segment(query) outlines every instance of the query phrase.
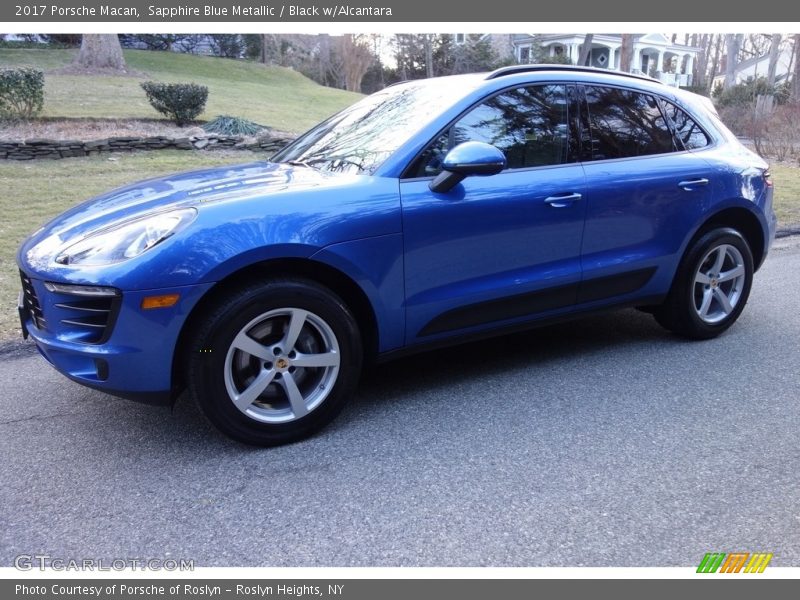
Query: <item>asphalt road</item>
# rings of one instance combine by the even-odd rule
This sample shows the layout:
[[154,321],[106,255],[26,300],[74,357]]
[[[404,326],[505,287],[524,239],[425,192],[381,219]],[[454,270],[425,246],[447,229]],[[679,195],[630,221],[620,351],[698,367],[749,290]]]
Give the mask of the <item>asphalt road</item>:
[[627,311],[416,357],[378,368],[365,379],[357,398],[332,427],[310,441],[277,449],[252,449],[227,440],[209,426],[190,400],[183,397],[172,411],[115,399],[70,383],[28,351],[6,351],[0,364],[2,403],[0,427],[0,565],[10,566],[16,554],[44,553],[63,558],[189,558],[204,566],[479,566],[695,566],[707,551],[774,551],[773,566],[800,566],[800,245],[775,250],[756,278],[750,302],[740,321],[721,339],[700,343],[685,342],[662,331],[648,315]]

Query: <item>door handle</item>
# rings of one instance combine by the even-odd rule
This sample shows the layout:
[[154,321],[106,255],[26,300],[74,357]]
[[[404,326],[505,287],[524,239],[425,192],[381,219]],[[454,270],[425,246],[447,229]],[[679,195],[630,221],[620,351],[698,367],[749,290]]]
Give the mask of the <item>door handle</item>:
[[545,198],[544,202],[551,206],[555,208],[561,208],[569,206],[571,203],[581,199],[583,194],[577,193],[572,193],[564,195],[556,196],[552,196]]
[[704,186],[709,184],[709,180],[706,178],[699,178],[692,180],[685,180],[678,183],[678,186],[686,191],[691,191],[695,187]]

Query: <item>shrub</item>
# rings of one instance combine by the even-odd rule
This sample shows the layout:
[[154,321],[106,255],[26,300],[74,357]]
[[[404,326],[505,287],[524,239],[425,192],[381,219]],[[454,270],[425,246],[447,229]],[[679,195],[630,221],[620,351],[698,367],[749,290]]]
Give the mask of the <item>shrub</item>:
[[773,96],[778,104],[783,104],[789,99],[789,86],[785,82],[775,85],[769,85],[764,77],[760,77],[756,79],[750,78],[746,81],[735,85],[727,89],[715,88],[713,95],[716,100],[719,107],[751,105],[758,96]]
[[761,128],[758,132],[758,137],[754,136],[754,140],[761,143],[757,146],[760,154],[783,162],[795,156],[800,156],[800,104],[786,104],[777,106],[771,113],[761,120]]
[[241,118],[224,115],[220,115],[201,127],[208,132],[232,136],[252,136],[262,131],[264,127],[251,121]]
[[702,96],[709,97],[710,95],[710,91],[707,86],[703,85],[693,85],[689,86],[681,86],[680,89],[694,93]]
[[738,136],[753,137],[755,132],[755,128],[753,123],[755,112],[752,105],[736,105],[720,107],[718,112],[720,117],[723,122],[732,132]]
[[82,34],[50,34],[39,36],[52,48],[73,48],[80,47],[82,39]]
[[192,121],[203,112],[208,95],[208,88],[194,83],[184,84],[167,84],[148,81],[141,84],[151,105],[158,111],[182,126]]
[[262,36],[259,34],[243,34],[244,48],[244,54],[246,58],[253,60],[259,60],[262,54]]
[[24,67],[26,68],[0,69],[0,116],[6,116],[24,118],[30,118],[42,110],[44,98],[44,72],[38,69]]

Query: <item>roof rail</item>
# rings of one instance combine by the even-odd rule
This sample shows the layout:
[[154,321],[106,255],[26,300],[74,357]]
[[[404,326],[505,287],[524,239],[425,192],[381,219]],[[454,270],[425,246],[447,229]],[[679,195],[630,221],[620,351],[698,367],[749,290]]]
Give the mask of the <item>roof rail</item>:
[[490,73],[486,76],[486,80],[496,79],[500,77],[524,73],[535,72],[560,71],[583,72],[599,74],[614,75],[660,83],[660,81],[646,75],[625,72],[593,67],[573,65],[553,64],[536,64],[534,65],[517,65],[500,68]]

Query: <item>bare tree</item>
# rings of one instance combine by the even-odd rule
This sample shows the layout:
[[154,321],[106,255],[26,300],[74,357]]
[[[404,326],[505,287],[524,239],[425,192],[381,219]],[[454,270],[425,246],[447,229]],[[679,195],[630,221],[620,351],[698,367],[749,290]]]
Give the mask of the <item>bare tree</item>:
[[711,70],[708,81],[708,86],[713,85],[713,81],[717,76],[720,64],[720,59],[722,44],[724,39],[722,35],[716,35],[716,41],[714,47],[714,56],[711,62]]
[[591,52],[592,45],[593,41],[593,34],[586,34],[582,45],[580,51],[577,64],[581,66],[587,65]]
[[775,84],[777,65],[780,54],[780,49],[782,38],[781,34],[777,33],[772,35],[770,48],[768,69],[767,76],[767,81],[770,86]]
[[622,34],[621,37],[620,62],[620,71],[629,72],[631,71],[633,56],[633,44],[634,38],[633,34]]
[[75,63],[79,67],[91,69],[110,69],[125,72],[126,66],[118,36],[114,34],[83,34],[80,50]]
[[342,35],[339,41],[340,54],[344,76],[346,89],[350,91],[360,92],[362,79],[374,61],[374,56],[370,50],[368,41],[363,36],[352,34]]

